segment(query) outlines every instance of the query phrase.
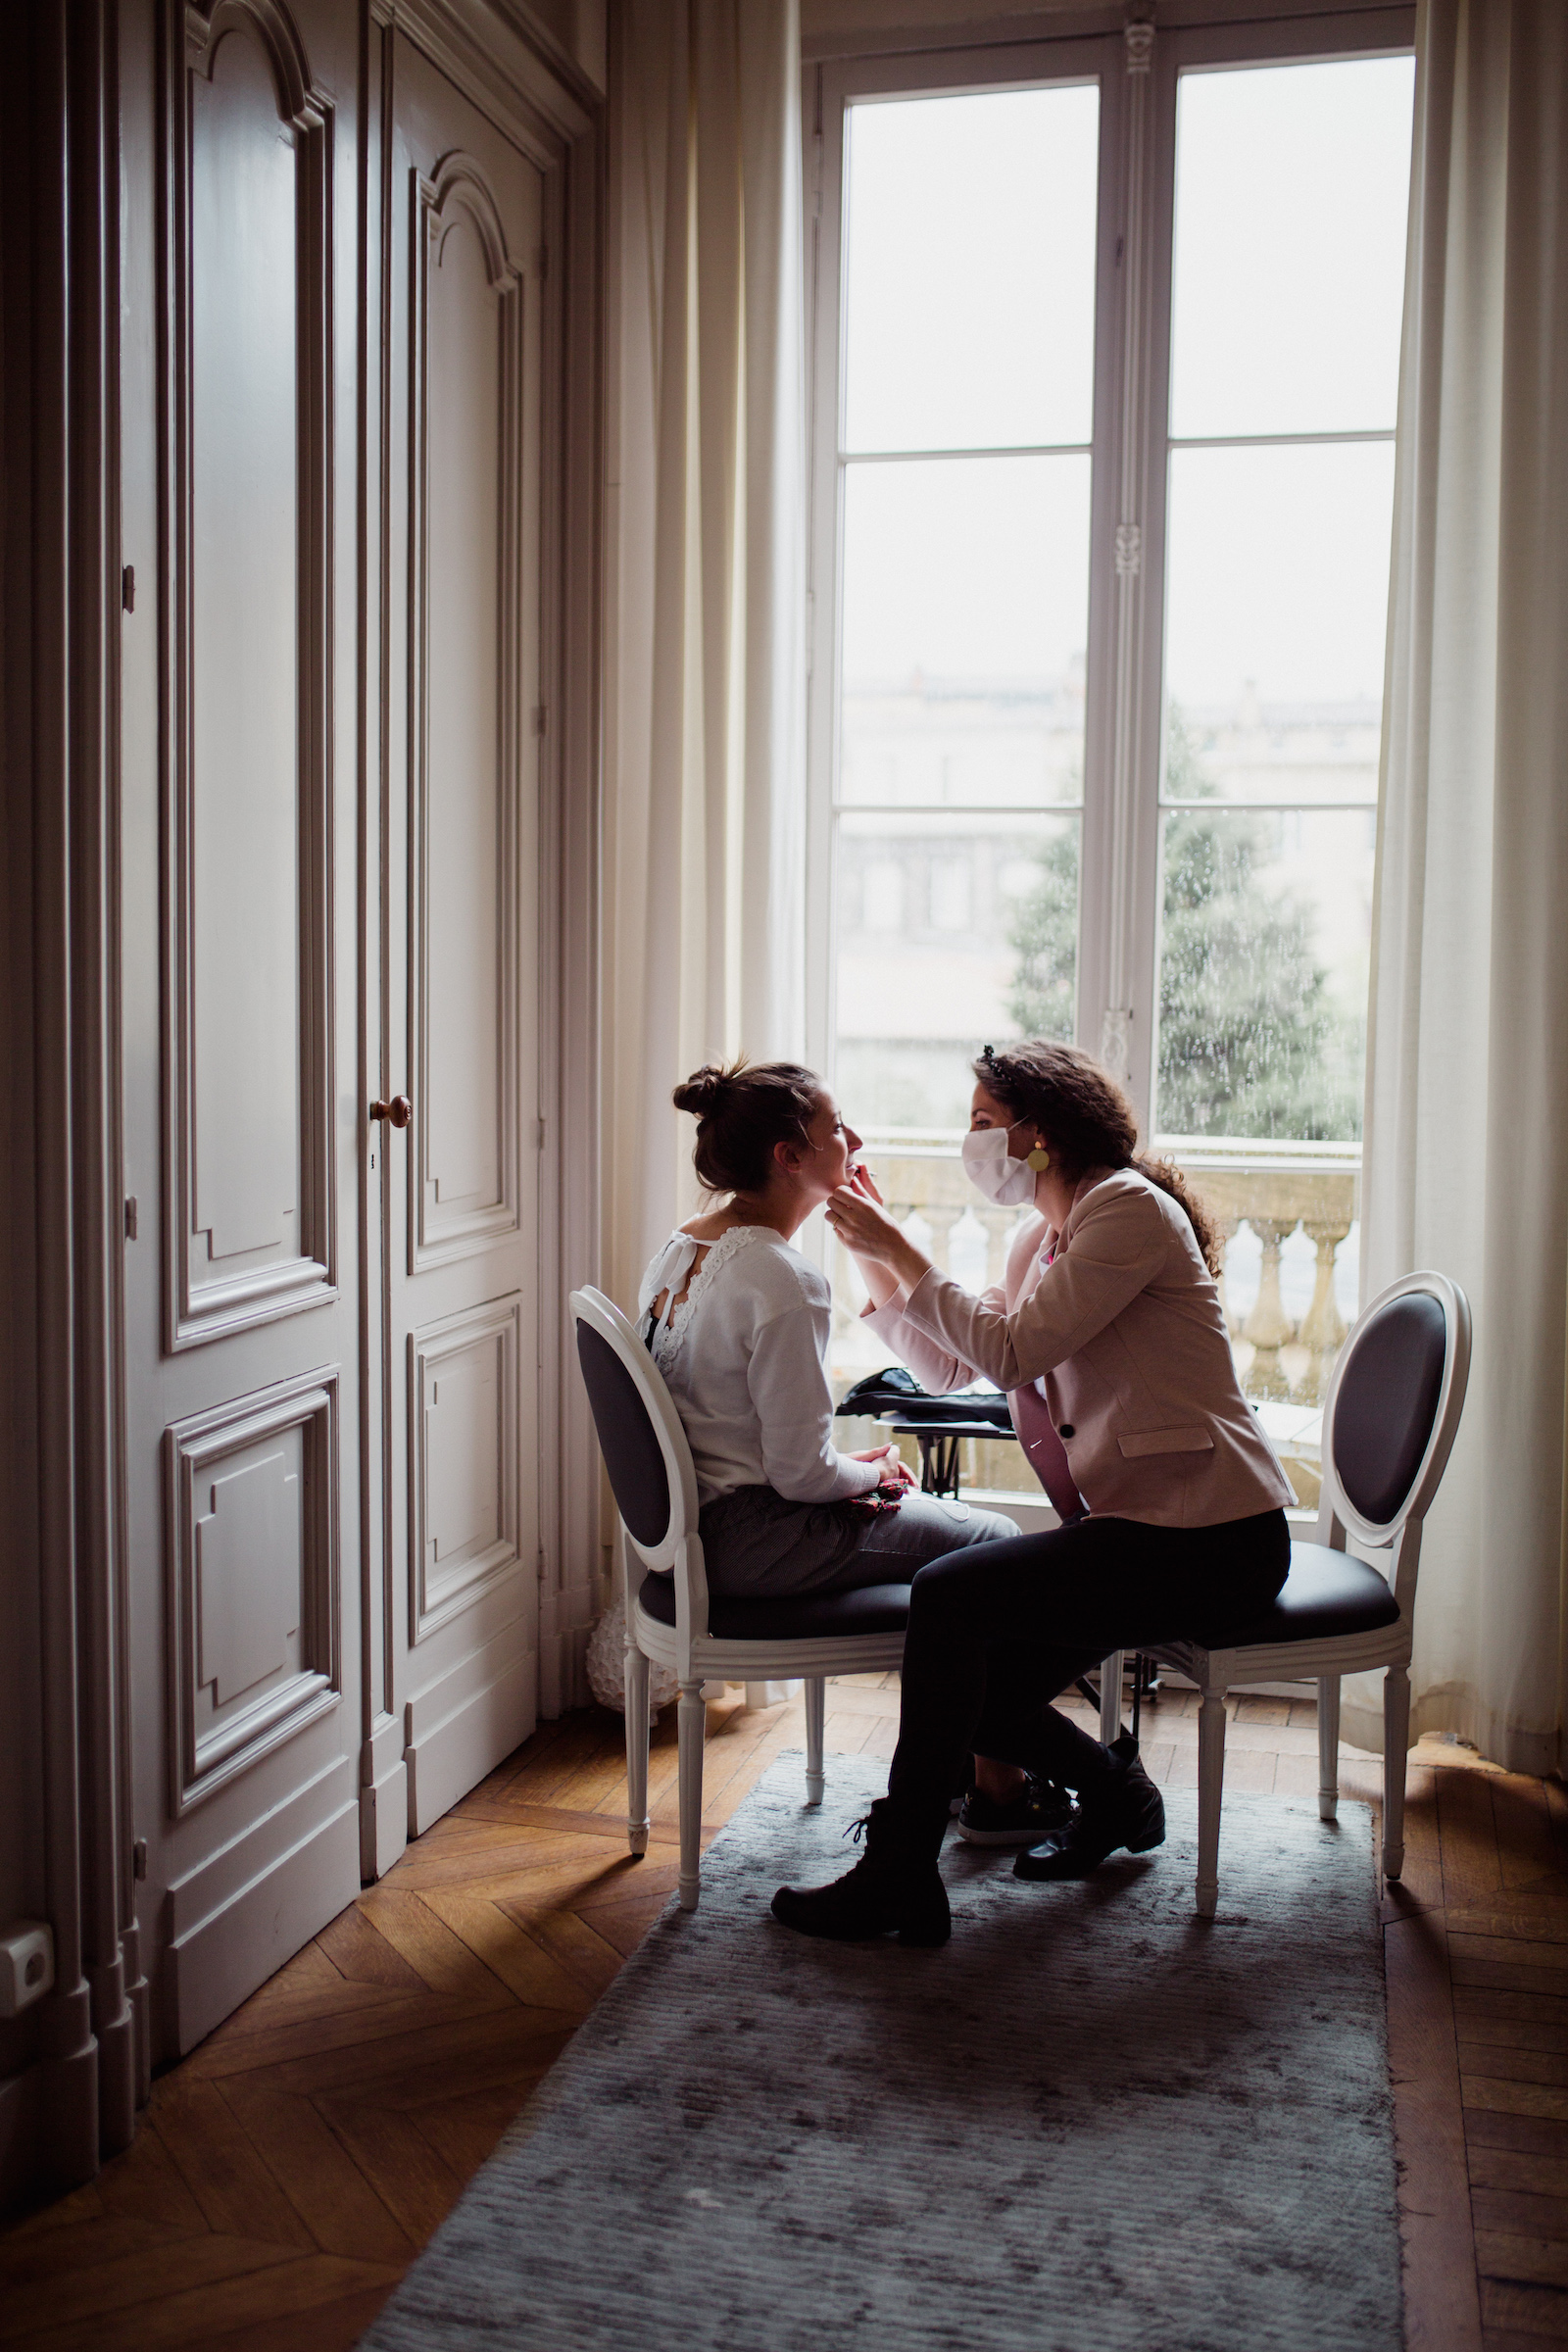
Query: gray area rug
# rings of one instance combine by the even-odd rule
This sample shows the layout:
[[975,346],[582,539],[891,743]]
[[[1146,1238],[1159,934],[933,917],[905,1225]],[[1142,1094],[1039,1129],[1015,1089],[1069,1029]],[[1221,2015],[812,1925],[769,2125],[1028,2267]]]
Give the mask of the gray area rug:
[[364,2339],[372,2352],[513,2346],[532,2352],[811,2352],[853,2344],[858,2352],[1398,2352],[1399,2266],[1381,1954],[1367,1809],[1347,1802],[1338,1828],[1319,1824],[1315,1801],[1233,1794],[1224,1807],[1219,1920],[1195,1923],[1196,1791],[1169,1792],[1170,1839],[1154,1856],[1115,1859],[1082,1886],[1029,1886],[1012,1880],[1009,1859],[952,1844],[944,1862],[956,1913],[953,1943],[937,1953],[812,1942],[776,1926],[766,1910],[774,1886],[834,1876],[850,1855],[842,1826],[885,1786],[885,1766],[858,1756],[829,1757],[827,1802],[807,1812],[800,1756],[774,1763],[706,1857],[700,1911],[666,1910]]

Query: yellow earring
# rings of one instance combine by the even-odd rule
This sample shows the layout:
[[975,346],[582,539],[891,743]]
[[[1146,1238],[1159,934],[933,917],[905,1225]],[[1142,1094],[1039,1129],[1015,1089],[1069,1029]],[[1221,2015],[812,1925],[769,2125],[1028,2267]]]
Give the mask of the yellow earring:
[[1026,1165],[1037,1174],[1044,1172],[1051,1165],[1051,1155],[1044,1146],[1038,1143],[1027,1154]]

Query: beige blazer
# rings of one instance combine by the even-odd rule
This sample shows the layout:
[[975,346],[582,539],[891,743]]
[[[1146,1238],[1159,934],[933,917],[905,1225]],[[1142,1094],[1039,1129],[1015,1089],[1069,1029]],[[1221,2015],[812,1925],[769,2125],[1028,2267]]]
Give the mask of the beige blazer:
[[933,1268],[914,1288],[864,1318],[900,1354],[926,1388],[940,1394],[982,1375],[1008,1393],[1013,1422],[1038,1472],[1048,1465],[1038,1437],[1042,1398],[1088,1511],[1176,1528],[1214,1525],[1292,1503],[1295,1495],[1238,1383],[1215,1286],[1181,1205],[1135,1171],[1090,1171],[1081,1181],[1059,1236],[1037,1211],[1022,1219],[1009,1250],[1004,1284],[978,1298]]

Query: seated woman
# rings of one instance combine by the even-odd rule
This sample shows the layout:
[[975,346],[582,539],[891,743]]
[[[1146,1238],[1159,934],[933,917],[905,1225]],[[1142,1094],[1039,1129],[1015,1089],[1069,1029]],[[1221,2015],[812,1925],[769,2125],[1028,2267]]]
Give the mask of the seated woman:
[[[917,1492],[893,1444],[847,1456],[832,1446],[832,1398],[825,1371],[831,1295],[825,1276],[789,1244],[812,1208],[852,1184],[873,1202],[876,1192],[853,1158],[860,1147],[820,1079],[798,1064],[739,1064],[728,1070],[706,1065],[674,1093],[674,1102],[698,1117],[695,1167],[705,1187],[730,1200],[674,1232],[643,1276],[638,1306],[648,1344],[672,1395],[692,1447],[700,1504],[699,1524],[710,1592],[736,1597],[823,1592],[909,1580],[925,1561],[1015,1536],[1015,1524],[1003,1516]],[[955,1767],[954,1789],[968,1789],[959,1817],[960,1835],[988,1845],[1026,1845],[1066,1818],[1067,1801],[1060,1789],[980,1756]]]
[[1174,1167],[1138,1156],[1136,1119],[1120,1088],[1084,1053],[1037,1042],[985,1051],[978,1062],[964,1165],[989,1200],[1033,1208],[1017,1225],[1002,1288],[978,1298],[939,1272],[861,1190],[837,1192],[827,1217],[858,1257],[872,1297],[871,1321],[929,1385],[953,1385],[981,1373],[1008,1392],[1019,1437],[1063,1519],[1058,1529],[933,1562],[913,1582],[903,1668],[900,1735],[886,1796],[872,1805],[861,1862],[829,1886],[777,1892],[774,1916],[806,1934],[847,1939],[897,1931],[904,1942],[938,1944],[949,1936],[948,1900],[937,1865],[955,1761],[972,1748],[1076,1788],[1081,1802],[1070,1824],[1016,1858],[1015,1875],[1040,1880],[1085,1877],[1117,1847],[1148,1852],[1164,1838],[1163,1804],[1128,1739],[1104,1746],[1049,1702],[1110,1651],[1239,1628],[1268,1609],[1290,1569],[1289,1485],[1238,1384],[1215,1284],[1218,1239]]
[[825,1370],[831,1293],[825,1275],[789,1245],[810,1211],[852,1182],[860,1139],[847,1128],[822,1081],[799,1064],[741,1064],[729,1069],[705,1066],[674,1092],[674,1104],[698,1117],[694,1166],[706,1189],[730,1199],[675,1231],[645,1272],[638,1301],[645,1335],[681,1417],[695,1460],[707,1579],[713,1593],[745,1598],[839,1591],[909,1579],[924,1561],[1017,1533],[1008,1519],[916,1492],[894,1444],[844,1455],[832,1444],[833,1401]]

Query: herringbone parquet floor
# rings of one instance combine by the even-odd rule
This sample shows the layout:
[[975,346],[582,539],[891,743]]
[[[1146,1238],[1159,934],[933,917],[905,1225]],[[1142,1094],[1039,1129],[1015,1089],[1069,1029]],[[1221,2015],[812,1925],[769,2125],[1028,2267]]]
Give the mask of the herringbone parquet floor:
[[[161,2077],[137,2140],[93,2184],[16,2224],[0,2240],[0,2339],[32,2352],[131,2352],[199,2345],[207,2352],[346,2352],[665,1900],[675,1881],[674,1723],[671,1709],[657,1734],[650,1788],[655,1836],[645,1862],[626,1857],[618,1719],[593,1711],[545,1727],[177,2068]],[[1411,1762],[1408,1869],[1384,1905],[1406,2252],[1407,2340],[1412,2352],[1534,2352],[1568,2337],[1568,1803],[1560,1788],[1506,1776],[1429,1741]],[[1313,1708],[1283,1699],[1234,1701],[1226,1783],[1261,1790],[1316,1788]],[[801,1744],[800,1702],[750,1715],[731,1700],[710,1708],[704,1816],[716,1828],[779,1748]],[[896,1720],[896,1677],[838,1682],[829,1691],[828,1746],[891,1753]],[[1145,1754],[1156,1778],[1189,1786],[1196,1777],[1195,1701],[1171,1694],[1145,1721]],[[1345,1790],[1376,1799],[1378,1768],[1346,1750]]]

